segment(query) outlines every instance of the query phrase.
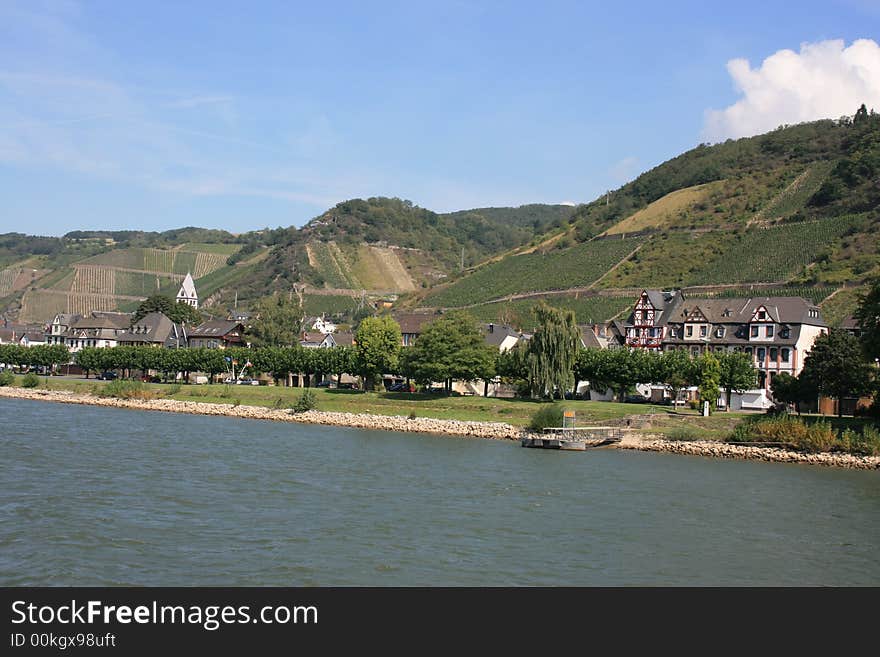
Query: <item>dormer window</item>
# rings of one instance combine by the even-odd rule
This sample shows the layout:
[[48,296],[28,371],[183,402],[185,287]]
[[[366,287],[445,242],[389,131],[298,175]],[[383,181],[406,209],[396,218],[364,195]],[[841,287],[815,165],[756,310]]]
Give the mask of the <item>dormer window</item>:
[[704,325],[700,325],[700,337],[706,337],[708,332],[708,327]]
[[767,312],[764,310],[759,310],[757,313],[757,319],[760,321],[766,321],[767,317]]
[[673,327],[672,326],[669,330],[670,336],[672,337],[676,337],[676,329]]
[[725,334],[725,328],[723,327],[718,327],[716,330],[716,337],[721,338],[723,338]]
[[788,339],[790,336],[790,331],[789,327],[782,327],[780,331],[780,337],[783,339]]

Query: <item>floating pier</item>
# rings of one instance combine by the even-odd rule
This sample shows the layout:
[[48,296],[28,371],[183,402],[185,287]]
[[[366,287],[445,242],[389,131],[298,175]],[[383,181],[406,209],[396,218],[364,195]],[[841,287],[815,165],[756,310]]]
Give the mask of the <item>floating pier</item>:
[[601,426],[594,427],[545,427],[543,436],[527,436],[522,439],[522,447],[579,451],[584,451],[589,447],[597,447],[621,442],[624,430],[619,427]]

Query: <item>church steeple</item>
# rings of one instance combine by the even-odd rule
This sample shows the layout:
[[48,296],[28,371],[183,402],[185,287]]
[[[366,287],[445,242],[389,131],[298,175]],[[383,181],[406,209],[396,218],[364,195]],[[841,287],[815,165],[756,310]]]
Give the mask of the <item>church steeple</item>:
[[198,308],[198,297],[193,278],[192,278],[191,273],[188,272],[179,290],[176,298],[178,302],[186,303],[194,308]]

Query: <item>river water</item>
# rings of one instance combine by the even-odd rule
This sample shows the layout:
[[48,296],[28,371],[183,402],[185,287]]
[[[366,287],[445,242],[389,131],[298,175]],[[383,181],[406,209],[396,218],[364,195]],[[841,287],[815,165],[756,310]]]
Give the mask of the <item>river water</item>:
[[380,585],[880,585],[880,472],[862,471],[603,449],[583,453],[522,449],[518,443],[126,410],[1,399],[0,418],[0,585]]

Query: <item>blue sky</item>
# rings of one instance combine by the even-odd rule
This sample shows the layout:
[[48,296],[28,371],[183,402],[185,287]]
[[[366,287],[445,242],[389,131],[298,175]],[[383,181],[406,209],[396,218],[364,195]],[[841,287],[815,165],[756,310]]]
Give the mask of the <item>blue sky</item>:
[[304,223],[337,202],[353,197],[398,196],[436,211],[537,202],[585,202],[701,142],[765,131],[782,123],[855,112],[854,99],[880,105],[880,0],[721,3],[705,2],[332,2],[163,2],[0,0],[0,230],[56,235],[77,229],[166,229],[188,225],[223,228],[234,232]]

